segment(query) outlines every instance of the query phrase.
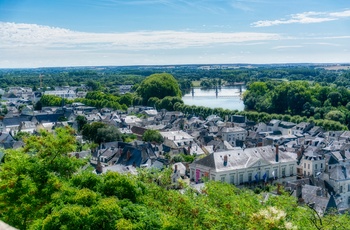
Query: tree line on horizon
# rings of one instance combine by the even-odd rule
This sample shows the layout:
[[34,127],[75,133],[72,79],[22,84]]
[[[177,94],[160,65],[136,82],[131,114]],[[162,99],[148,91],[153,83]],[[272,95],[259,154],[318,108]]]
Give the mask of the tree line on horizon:
[[[77,98],[74,102],[81,102],[87,105],[99,108],[105,107],[117,110],[126,110],[128,106],[142,105],[151,106],[157,109],[178,110],[193,115],[205,117],[212,114],[217,114],[223,118],[228,115],[239,114],[244,114],[250,119],[257,122],[280,118],[285,121],[307,121],[323,126],[326,130],[337,129],[348,129],[350,120],[349,103],[350,95],[348,87],[350,83],[350,71],[330,71],[322,69],[300,66],[296,67],[221,69],[207,70],[179,69],[172,69],[167,73],[160,73],[143,76],[153,71],[159,71],[158,69],[148,70],[129,69],[106,73],[94,70],[85,70],[65,72],[58,71],[50,75],[50,79],[63,80],[67,77],[72,81],[78,80],[81,84],[85,83],[85,87],[89,90],[85,98]],[[184,105],[180,96],[191,88],[193,80],[199,80],[204,78],[203,88],[215,84],[228,84],[239,81],[247,81],[247,90],[243,96],[246,111],[230,111],[218,108],[213,109]],[[44,95],[35,108],[39,109],[43,106],[59,106],[63,104],[69,104],[73,102],[68,100],[48,95]],[[16,72],[3,74],[0,78],[14,80],[13,85],[22,84],[31,76],[14,76]],[[124,83],[133,83],[132,93],[120,95],[115,87]]]

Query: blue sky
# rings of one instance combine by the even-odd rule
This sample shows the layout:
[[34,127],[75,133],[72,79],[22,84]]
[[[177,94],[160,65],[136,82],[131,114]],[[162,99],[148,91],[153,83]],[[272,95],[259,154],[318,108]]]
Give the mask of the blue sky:
[[0,0],[0,68],[47,67],[65,66],[134,65],[193,64],[248,63],[257,64],[280,63],[350,63],[350,2],[343,0],[224,0],[64,0]]

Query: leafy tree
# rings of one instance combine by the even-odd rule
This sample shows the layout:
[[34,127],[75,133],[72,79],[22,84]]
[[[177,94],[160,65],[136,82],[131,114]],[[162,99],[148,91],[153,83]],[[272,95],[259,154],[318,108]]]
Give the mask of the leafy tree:
[[174,109],[174,105],[179,102],[183,104],[182,98],[174,97],[167,96],[162,99],[156,102],[156,107],[160,109],[165,109],[169,111],[173,111]]
[[162,143],[164,141],[162,136],[158,130],[153,130],[150,129],[146,130],[142,137],[142,140],[148,142]]
[[76,117],[76,121],[78,125],[78,131],[81,131],[84,125],[87,124],[87,120],[85,116],[79,115]]
[[137,94],[141,96],[143,100],[143,104],[146,105],[146,104],[151,97],[156,97],[160,99],[162,99],[167,96],[177,97],[181,97],[181,92],[178,83],[175,78],[171,75],[169,74],[164,73],[160,74],[154,74],[148,77],[144,80],[141,83],[137,90]]
[[77,170],[81,166],[83,162],[75,158],[70,157],[68,153],[75,150],[75,139],[73,135],[74,131],[68,128],[60,128],[56,129],[56,134],[49,133],[45,131],[40,132],[38,136],[31,136],[25,139],[25,147],[21,149],[7,151],[5,157],[5,163],[1,164],[0,177],[0,209],[1,211],[0,218],[12,226],[22,229],[26,229],[31,222],[43,215],[46,205],[50,204],[53,194],[61,188],[62,184],[61,178],[70,178]]
[[334,121],[339,121],[340,123],[344,123],[346,118],[345,114],[342,112],[337,110],[333,110],[329,112],[325,115],[325,117],[326,119]]
[[96,139],[96,134],[99,128],[105,128],[107,125],[101,122],[94,122],[90,124],[85,124],[82,129],[82,134],[84,138],[91,141],[95,141]]
[[101,84],[98,82],[91,80],[89,80],[86,85],[90,90],[95,91],[100,89],[101,88]]
[[22,141],[30,136],[30,133],[26,132],[19,131],[19,133],[18,131],[14,137],[14,139],[18,141],[21,140],[22,140]]
[[124,104],[129,107],[129,106],[133,105],[133,95],[131,93],[127,93],[123,95],[122,95],[119,100],[120,105],[121,104]]
[[103,142],[121,141],[121,134],[117,127],[115,126],[108,126],[106,127],[102,127],[97,129],[97,132],[94,137],[94,141],[99,144]]
[[107,174],[103,174],[102,178],[102,182],[99,186],[98,191],[105,196],[115,196],[122,200],[123,199],[128,199],[134,203],[143,192],[143,186],[134,179],[133,179],[131,175],[125,174],[121,174],[110,172],[105,173]]
[[0,112],[0,116],[3,116],[7,114],[8,112],[7,106],[5,105],[1,105]]
[[332,92],[328,94],[328,98],[331,104],[331,106],[338,106],[339,103],[341,103],[342,97],[342,95],[338,92]]

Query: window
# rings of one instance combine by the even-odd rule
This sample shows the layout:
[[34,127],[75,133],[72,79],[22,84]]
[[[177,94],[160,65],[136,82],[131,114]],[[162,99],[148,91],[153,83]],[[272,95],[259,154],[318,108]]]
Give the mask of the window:
[[248,173],[248,181],[251,182],[252,180],[252,173]]
[[319,165],[315,164],[315,168],[317,171],[317,166]]
[[348,191],[350,191],[350,184],[348,184]]
[[310,169],[310,164],[308,164],[308,169]]
[[233,174],[231,175],[230,176],[230,182],[231,184],[235,184],[234,176],[236,175]]
[[306,170],[306,163],[304,163],[304,167]]
[[242,184],[243,182],[243,174],[240,174],[239,179],[239,183]]
[[282,177],[285,177],[285,171],[286,171],[284,166],[282,169]]
[[348,204],[350,204],[350,195],[348,198]]
[[292,176],[294,173],[294,167],[292,166],[290,166],[290,175]]
[[273,169],[272,175],[274,179],[277,178],[278,178],[279,174],[278,176],[277,169]]
[[221,176],[221,182],[225,182],[226,178],[225,180],[225,176]]
[[320,166],[321,170],[323,167],[323,163],[321,163]]
[[343,193],[343,186],[340,186],[339,191],[341,193]]

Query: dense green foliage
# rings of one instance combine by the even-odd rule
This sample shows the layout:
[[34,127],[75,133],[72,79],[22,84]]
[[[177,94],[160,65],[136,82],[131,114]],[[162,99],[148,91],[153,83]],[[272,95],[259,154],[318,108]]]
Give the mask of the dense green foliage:
[[304,116],[308,118],[323,119],[334,121],[349,125],[350,119],[350,112],[348,103],[350,99],[350,90],[342,86],[337,87],[332,85],[328,86],[323,86],[317,83],[311,83],[304,81],[282,82],[266,81],[268,82],[254,82],[249,85],[247,90],[244,95],[244,101],[245,105],[248,110],[253,110],[260,112],[295,115]]
[[295,199],[287,194],[277,195],[270,195],[267,199],[264,194],[257,194],[250,190],[239,189],[232,185],[224,183],[210,181],[199,191],[186,187],[182,192],[170,189],[172,187],[170,178],[171,168],[160,171],[142,169],[137,176],[110,172],[101,175],[97,175],[91,172],[78,170],[86,161],[69,156],[68,152],[75,151],[75,140],[73,130],[69,128],[61,128],[56,130],[56,134],[41,132],[39,136],[32,136],[26,139],[26,147],[22,149],[6,151],[5,162],[0,165],[0,219],[19,229],[171,229],[345,229],[350,223],[349,214],[338,215],[328,214],[320,220],[313,210],[307,207],[298,206]]
[[146,130],[144,134],[142,136],[142,140],[148,142],[161,143],[163,142],[163,138],[158,130],[152,130],[148,129],[150,130]]
[[161,74],[154,74],[148,77],[144,80],[142,81],[137,90],[137,94],[141,96],[143,100],[143,104],[146,106],[150,98],[155,98],[162,99],[168,96],[181,98],[181,91],[179,87],[179,85],[175,78],[170,74],[163,73]]
[[82,134],[85,139],[88,140],[95,142],[95,143],[99,144],[103,142],[108,142],[119,141],[122,139],[121,134],[117,127],[115,126],[108,126],[104,123],[100,122],[94,122],[90,124],[89,123],[85,124],[82,128]]

